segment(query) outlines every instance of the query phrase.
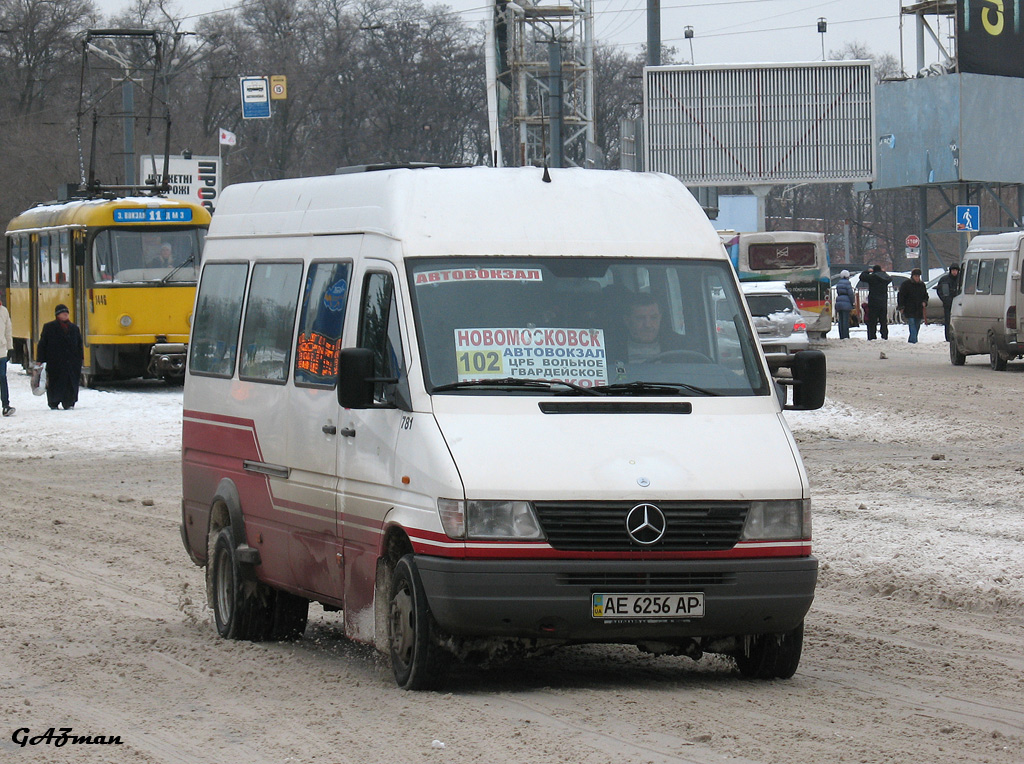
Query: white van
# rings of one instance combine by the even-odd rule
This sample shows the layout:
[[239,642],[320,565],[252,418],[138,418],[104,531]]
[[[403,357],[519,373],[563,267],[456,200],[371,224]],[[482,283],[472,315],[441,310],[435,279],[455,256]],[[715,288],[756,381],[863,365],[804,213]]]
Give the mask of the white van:
[[[816,580],[807,478],[730,265],[714,229],[684,186],[670,176],[602,171],[519,169],[388,169],[240,185],[225,189],[207,238],[196,304],[184,398],[182,538],[194,563],[206,566],[209,596],[219,634],[232,639],[280,639],[303,633],[310,600],[344,612],[345,633],[389,653],[398,685],[417,690],[440,684],[453,657],[470,660],[511,648],[526,651],[584,642],[627,643],[656,654],[732,654],[742,674],[765,678],[793,675]],[[818,408],[824,400],[824,356],[809,350],[793,366],[793,408]]]
[[968,246],[960,272],[961,284],[960,294],[953,301],[950,316],[951,339],[949,345],[951,363],[963,366],[968,355],[988,354],[992,370],[1003,371],[1008,361],[1024,355],[1024,311],[1018,313],[1018,303],[1022,301],[1021,262],[1021,244],[1024,239],[1024,232],[1016,231],[1006,233],[976,236]]

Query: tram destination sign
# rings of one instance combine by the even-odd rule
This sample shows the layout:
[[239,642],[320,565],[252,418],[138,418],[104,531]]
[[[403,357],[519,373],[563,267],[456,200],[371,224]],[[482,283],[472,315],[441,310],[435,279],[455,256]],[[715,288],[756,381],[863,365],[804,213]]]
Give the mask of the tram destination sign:
[[115,208],[113,212],[113,219],[115,223],[179,223],[192,222],[192,208],[150,208],[132,207],[130,208]]

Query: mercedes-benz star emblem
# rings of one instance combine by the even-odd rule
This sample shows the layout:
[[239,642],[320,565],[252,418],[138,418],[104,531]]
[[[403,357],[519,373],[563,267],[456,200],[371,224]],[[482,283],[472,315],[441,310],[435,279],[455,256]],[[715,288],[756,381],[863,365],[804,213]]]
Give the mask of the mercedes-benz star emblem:
[[627,533],[637,543],[643,545],[652,545],[661,540],[666,531],[667,523],[664,513],[656,505],[645,503],[634,506],[627,514],[625,522]]

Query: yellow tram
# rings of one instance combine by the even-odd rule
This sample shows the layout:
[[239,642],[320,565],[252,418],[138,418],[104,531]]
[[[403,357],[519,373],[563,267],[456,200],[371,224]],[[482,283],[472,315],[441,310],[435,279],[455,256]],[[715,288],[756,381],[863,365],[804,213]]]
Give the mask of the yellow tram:
[[204,236],[211,219],[206,208],[183,200],[141,196],[137,197],[80,199],[38,205],[13,218],[6,231],[6,268],[9,308],[13,325],[15,359],[25,365],[32,361],[42,325],[54,318],[54,307],[62,303],[70,307],[71,319],[80,326],[85,343],[85,381],[142,377],[164,378],[173,384],[182,381],[197,277]]

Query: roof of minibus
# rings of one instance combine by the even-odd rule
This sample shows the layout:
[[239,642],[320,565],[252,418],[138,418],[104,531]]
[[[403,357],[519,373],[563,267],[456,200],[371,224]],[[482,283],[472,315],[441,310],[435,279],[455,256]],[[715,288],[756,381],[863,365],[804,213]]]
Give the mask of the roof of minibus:
[[573,169],[550,170],[551,182],[544,182],[542,168],[495,168],[490,167],[398,169],[233,185],[222,192],[208,239],[261,236],[375,233],[402,241],[404,254],[595,254],[725,258],[725,254],[715,230],[688,190],[674,177],[659,174]]
[[976,235],[971,241],[968,247],[967,253],[980,252],[1000,252],[1015,251],[1024,237],[1024,231],[1012,231],[995,234]]
[[113,214],[114,209],[136,208],[189,208],[193,209],[192,220],[187,223],[166,223],[166,225],[180,225],[209,224],[210,214],[203,206],[181,199],[142,196],[138,197],[127,197],[91,199],[75,199],[62,202],[46,203],[40,204],[26,210],[10,221],[7,231],[41,228],[60,225],[105,226],[114,225]]

